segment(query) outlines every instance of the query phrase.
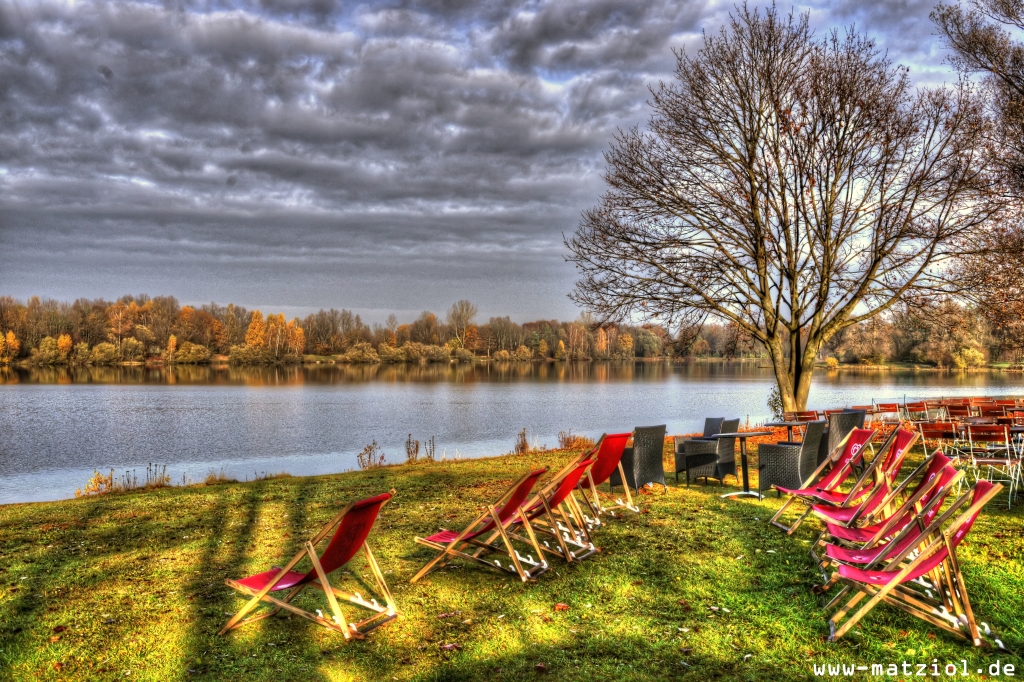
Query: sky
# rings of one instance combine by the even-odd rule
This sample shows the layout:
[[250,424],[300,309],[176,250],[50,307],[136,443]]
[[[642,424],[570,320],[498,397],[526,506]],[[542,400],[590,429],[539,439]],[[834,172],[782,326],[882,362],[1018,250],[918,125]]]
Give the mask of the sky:
[[[648,87],[673,78],[674,50],[698,50],[702,31],[718,32],[734,4],[691,0],[420,0],[358,3],[339,0],[166,0],[162,2],[0,0],[0,296],[115,299],[124,294],[174,295],[183,303],[228,302],[293,316],[331,307],[352,309],[368,321],[382,321],[392,311],[404,322],[426,309],[442,313],[459,298],[477,303],[481,318],[509,314],[514,320],[573,319],[580,313],[567,297],[576,276],[562,241],[603,193],[603,157],[616,131],[648,120]],[[817,33],[854,24],[875,39],[923,87],[955,80],[928,16],[934,1],[847,0],[777,7],[809,12]]]

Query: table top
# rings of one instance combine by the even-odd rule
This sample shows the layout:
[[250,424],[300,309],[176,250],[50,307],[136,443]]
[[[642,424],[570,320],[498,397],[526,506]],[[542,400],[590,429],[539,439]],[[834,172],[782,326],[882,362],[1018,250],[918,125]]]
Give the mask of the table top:
[[754,432],[742,432],[724,433],[716,434],[713,438],[724,438],[728,437],[733,438],[744,438],[774,435],[774,432],[762,431],[758,431]]
[[801,426],[810,422],[798,421],[774,421],[765,423],[764,426],[776,427],[780,427]]

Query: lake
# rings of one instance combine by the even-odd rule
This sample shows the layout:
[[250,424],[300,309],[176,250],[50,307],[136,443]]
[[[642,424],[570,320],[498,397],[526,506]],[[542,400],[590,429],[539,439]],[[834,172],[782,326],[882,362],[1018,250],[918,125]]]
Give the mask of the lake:
[[[375,439],[390,463],[405,461],[405,439],[436,440],[436,458],[467,458],[508,453],[524,427],[531,445],[555,447],[560,430],[591,436],[665,423],[670,435],[701,430],[705,416],[739,417],[752,424],[769,418],[766,401],[773,379],[771,371],[746,363],[658,362],[626,363],[499,363],[478,365],[229,367],[25,369],[0,368],[0,503],[70,498],[95,470],[118,474],[134,469],[142,480],[148,463],[166,465],[173,482],[200,481],[212,470],[242,480],[267,473],[318,474],[355,469],[357,452]],[[809,406],[816,409],[938,396],[1024,394],[1024,375],[998,372],[852,371],[816,373]]]

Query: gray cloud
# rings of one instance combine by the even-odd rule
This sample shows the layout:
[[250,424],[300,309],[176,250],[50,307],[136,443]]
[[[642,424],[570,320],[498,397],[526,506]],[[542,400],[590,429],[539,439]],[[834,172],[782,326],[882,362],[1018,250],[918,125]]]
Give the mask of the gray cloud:
[[[170,293],[190,302],[216,300],[299,311],[323,305],[371,311],[441,309],[460,297],[476,300],[485,314],[512,314],[525,318],[575,315],[565,296],[575,275],[562,259],[561,233],[574,230],[581,210],[595,202],[601,190],[602,154],[616,129],[645,121],[648,84],[672,77],[672,48],[692,48],[702,29],[717,30],[729,9],[699,0],[400,1],[358,5],[326,0],[207,1],[34,3],[0,2],[0,293],[68,298],[137,292]],[[949,78],[927,20],[930,5],[912,2],[897,6],[879,1],[810,8],[818,28],[855,23],[873,33],[896,60],[920,60],[924,81]]]

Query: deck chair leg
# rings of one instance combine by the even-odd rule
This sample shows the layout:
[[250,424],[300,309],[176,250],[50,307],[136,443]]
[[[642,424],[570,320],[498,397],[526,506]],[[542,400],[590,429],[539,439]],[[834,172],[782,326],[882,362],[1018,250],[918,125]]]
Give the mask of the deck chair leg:
[[627,508],[631,511],[638,512],[639,508],[634,505],[631,493],[630,492],[629,486],[625,476],[624,470],[620,461],[618,465],[618,470],[623,483],[623,487],[625,492]]
[[[496,529],[502,540],[508,552],[509,557],[516,572],[524,583],[529,579],[520,562],[513,546],[501,523],[500,519],[494,506],[489,506],[489,511],[496,526]],[[524,521],[524,525],[528,523],[520,510],[521,519]]]
[[779,520],[787,508],[795,501],[795,497],[790,497],[772,517],[769,521],[769,523],[778,527],[784,530],[788,530],[788,528],[779,522]]
[[341,629],[346,639],[350,639],[354,636],[361,638],[361,633],[353,632],[349,626],[342,612],[335,596],[334,592],[320,563],[314,546],[310,542],[306,542],[306,551],[312,563],[334,616],[334,621]]
[[551,509],[546,498],[542,497],[541,501],[545,510],[545,515],[561,551],[562,558],[567,562],[571,562],[575,559],[573,554],[566,544],[558,526],[558,521]]
[[238,611],[218,633],[218,635],[223,635],[238,625],[247,614],[260,603],[263,599],[272,589],[302,558],[305,554],[305,548],[294,555],[292,559],[282,568],[274,578],[270,581]]
[[367,542],[364,542],[363,548],[369,565],[377,583],[379,589],[387,604],[389,615],[397,612],[397,608],[390,590],[385,580],[378,564]]

